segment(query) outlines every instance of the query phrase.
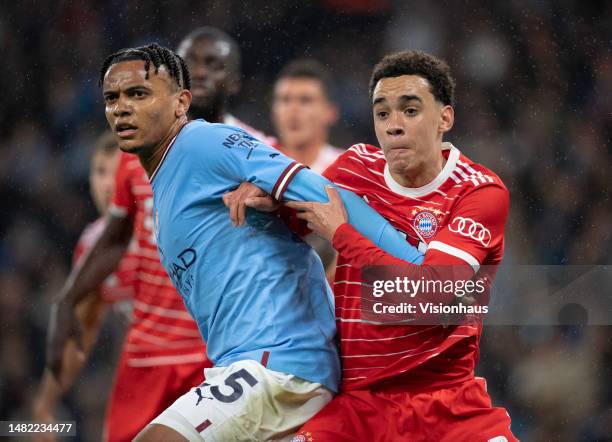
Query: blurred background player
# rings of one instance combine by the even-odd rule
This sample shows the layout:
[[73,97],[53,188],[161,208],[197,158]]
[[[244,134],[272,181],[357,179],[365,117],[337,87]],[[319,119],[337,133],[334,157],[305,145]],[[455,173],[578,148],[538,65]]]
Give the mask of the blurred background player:
[[[134,315],[126,339],[107,413],[105,430],[107,439],[111,441],[131,440],[147,423],[193,385],[202,381],[204,368],[210,366],[197,327],[186,311],[182,300],[177,294],[160,263],[153,230],[152,210],[153,206],[152,191],[144,170],[136,157],[121,153],[116,180],[116,186],[108,224],[82,267],[69,279],[62,293],[50,332],[50,366],[58,374],[65,342],[78,328],[73,312],[73,306],[115,269],[128,245],[133,231],[137,239],[139,264],[135,286]],[[193,71],[197,86],[195,95],[197,104],[189,115],[190,119],[205,118],[212,122],[230,121],[246,130],[253,130],[225,112],[227,98],[238,90],[240,74],[240,59],[239,48],[233,39],[223,32],[206,26],[191,33],[179,45],[179,49],[185,56],[188,67]]]
[[[40,421],[54,422],[56,408],[63,394],[72,386],[91,352],[106,314],[111,306],[129,319],[136,267],[138,262],[134,254],[128,251],[121,261],[116,271],[105,280],[98,290],[92,292],[76,305],[76,311],[83,333],[82,337],[83,351],[79,349],[74,341],[68,341],[64,351],[60,385],[48,369],[44,372],[42,381],[34,403],[33,418]],[[89,180],[91,195],[100,217],[85,228],[76,246],[74,253],[73,266],[79,266],[103,230],[106,222],[106,217],[113,193],[117,166],[120,153],[115,135],[108,130],[98,138],[91,158]],[[55,436],[45,435],[39,440],[55,440]]]
[[318,173],[322,173],[344,151],[329,144],[329,132],[336,123],[339,116],[338,108],[331,98],[331,76],[320,62],[312,59],[302,59],[291,62],[282,69],[274,86],[272,110],[272,121],[278,137],[277,147],[287,155]]
[[231,97],[239,92],[241,84],[241,57],[238,45],[234,39],[226,33],[216,28],[205,26],[196,29],[186,36],[178,46],[177,54],[181,56],[187,64],[192,79],[192,102],[188,115],[192,119],[202,118],[209,122],[223,123],[241,128],[265,142],[275,141],[259,131],[246,124],[227,112],[228,101]]
[[[338,106],[332,101],[332,84],[331,75],[321,63],[313,59],[300,59],[289,63],[280,72],[274,86],[272,109],[272,120],[279,140],[274,145],[286,154],[320,174],[345,151],[329,144],[330,131],[337,121],[339,116]],[[311,234],[304,239],[316,250],[323,262],[329,280],[333,281],[336,253],[328,241],[315,234]]]

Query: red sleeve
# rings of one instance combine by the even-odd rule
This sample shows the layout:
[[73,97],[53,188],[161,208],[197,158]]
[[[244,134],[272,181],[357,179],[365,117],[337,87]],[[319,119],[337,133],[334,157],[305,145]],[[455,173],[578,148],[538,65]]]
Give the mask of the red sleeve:
[[281,206],[278,213],[279,216],[291,231],[302,238],[312,232],[307,226],[306,221],[297,218],[296,211],[290,208],[283,206]]
[[131,175],[130,163],[134,160],[127,154],[122,151],[120,160],[115,177],[115,187],[111,205],[109,212],[115,216],[134,216],[137,210],[135,198],[132,192],[132,187],[130,183]]

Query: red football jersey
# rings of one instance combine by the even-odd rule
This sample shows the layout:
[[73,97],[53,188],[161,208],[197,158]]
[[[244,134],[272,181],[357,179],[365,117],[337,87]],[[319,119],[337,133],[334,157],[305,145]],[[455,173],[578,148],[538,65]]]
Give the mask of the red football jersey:
[[[138,260],[133,251],[132,246],[122,259],[117,269],[105,280],[100,288],[100,295],[106,301],[112,303],[123,301],[131,300],[134,292],[134,283]],[[78,266],[91,249],[104,230],[106,222],[105,218],[99,218],[85,228],[80,237],[75,248],[73,256],[73,266]]]
[[[423,267],[412,266],[409,271],[415,271],[414,280],[431,265],[470,265],[476,271],[483,265],[496,265],[501,262],[504,246],[504,226],[509,208],[509,193],[499,177],[483,166],[474,163],[448,142],[442,148],[447,162],[438,176],[431,183],[419,188],[404,188],[392,178],[382,151],[374,146],[359,144],[348,149],[323,175],[340,186],[356,193],[400,231],[405,233],[408,242],[425,252]],[[388,265],[407,264],[380,249],[346,223],[339,228],[332,241],[339,254],[334,286],[336,316],[340,341],[343,375],[342,389],[354,389],[378,384],[398,387],[407,386],[440,388],[472,378],[478,357],[479,340],[482,328],[481,323],[451,326],[383,325],[361,322],[361,268],[368,265]]]
[[135,252],[138,262],[134,287],[133,317],[127,335],[124,349],[128,354],[128,364],[132,366],[144,366],[165,365],[203,361],[205,357],[205,348],[196,324],[186,310],[182,299],[173,286],[160,262],[153,230],[153,195],[146,173],[137,156],[122,152],[116,175],[115,191],[109,211],[115,216],[129,216],[134,218],[134,234],[137,244]]

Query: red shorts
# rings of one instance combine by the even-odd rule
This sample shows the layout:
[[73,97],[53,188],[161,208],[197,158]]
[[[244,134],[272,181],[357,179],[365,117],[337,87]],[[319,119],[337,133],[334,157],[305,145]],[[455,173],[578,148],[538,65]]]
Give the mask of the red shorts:
[[505,409],[492,406],[491,400],[486,390],[485,379],[475,378],[456,387],[425,392],[397,392],[369,390],[345,391],[339,394],[307,423],[302,428],[291,442],[349,441],[405,441],[416,442],[420,441],[451,442],[503,442],[517,441],[510,430],[510,419]]
[[127,358],[124,353],[121,357],[116,374],[113,388],[106,412],[104,439],[110,442],[132,441],[141,430],[178,398],[195,386],[203,382],[204,376],[203,370],[212,366],[209,360],[196,363],[186,363],[175,365],[162,365],[146,367],[135,367],[127,365]]

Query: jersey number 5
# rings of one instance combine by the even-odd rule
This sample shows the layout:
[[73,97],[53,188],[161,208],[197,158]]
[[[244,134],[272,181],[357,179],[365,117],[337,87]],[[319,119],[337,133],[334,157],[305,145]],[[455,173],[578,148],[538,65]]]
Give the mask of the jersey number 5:
[[232,393],[228,395],[222,393],[217,385],[210,388],[210,392],[213,396],[213,397],[221,402],[228,403],[234,402],[240,398],[244,392],[242,386],[237,380],[242,379],[251,387],[255,386],[258,382],[246,369],[242,369],[225,378],[225,385],[232,389]]

